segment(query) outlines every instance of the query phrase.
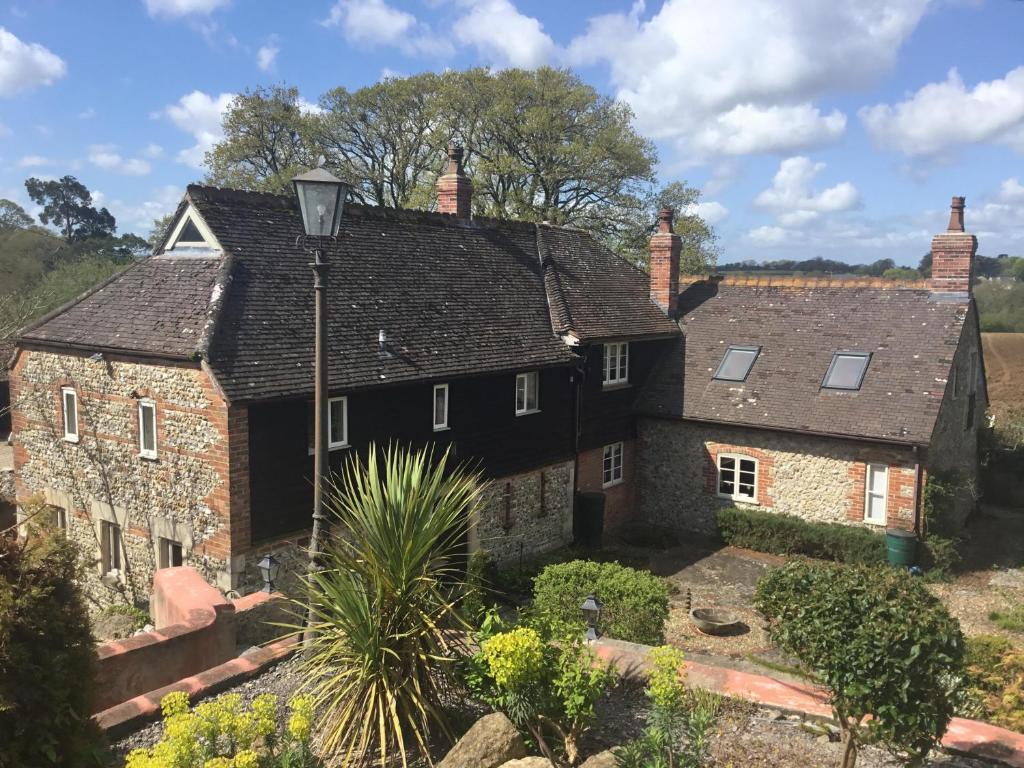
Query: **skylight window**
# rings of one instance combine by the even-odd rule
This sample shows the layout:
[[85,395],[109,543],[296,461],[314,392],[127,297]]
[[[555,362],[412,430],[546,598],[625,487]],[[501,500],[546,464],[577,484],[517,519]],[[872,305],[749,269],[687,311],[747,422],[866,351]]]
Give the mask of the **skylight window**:
[[849,390],[859,390],[870,359],[870,353],[835,352],[822,384],[822,388]]
[[729,346],[713,378],[720,380],[740,382],[745,381],[760,351],[760,346]]

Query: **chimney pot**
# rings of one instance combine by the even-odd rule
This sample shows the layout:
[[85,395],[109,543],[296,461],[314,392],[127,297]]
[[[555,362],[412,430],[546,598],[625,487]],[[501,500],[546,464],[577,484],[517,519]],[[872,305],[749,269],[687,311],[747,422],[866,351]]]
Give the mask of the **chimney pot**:
[[964,219],[965,197],[961,196],[952,197],[950,217],[949,223],[947,231],[964,232]]
[[659,218],[658,229],[659,233],[672,233],[673,229],[673,224],[674,214],[671,208],[666,207],[659,210]]

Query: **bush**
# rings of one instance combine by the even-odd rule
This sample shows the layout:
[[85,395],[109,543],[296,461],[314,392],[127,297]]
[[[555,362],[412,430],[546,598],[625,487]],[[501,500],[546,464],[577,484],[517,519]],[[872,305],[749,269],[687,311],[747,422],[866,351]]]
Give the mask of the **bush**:
[[313,714],[312,699],[300,695],[289,702],[289,715],[284,733],[279,733],[277,718],[277,697],[270,694],[259,695],[247,710],[238,694],[228,694],[201,704],[190,712],[187,693],[175,692],[167,695],[161,701],[164,723],[162,739],[153,747],[133,750],[128,757],[124,768],[310,768],[320,764],[309,747]]
[[477,628],[485,613],[490,601],[488,600],[490,579],[488,575],[492,569],[488,553],[483,550],[478,550],[471,554],[467,562],[466,574],[460,610],[462,616],[469,625]]
[[1024,652],[1014,647],[1012,643],[1002,636],[983,635],[969,638],[966,643],[965,661],[967,668],[969,715],[982,718],[998,725],[1024,733]]
[[578,761],[580,738],[594,720],[596,703],[615,679],[610,665],[597,665],[595,656],[582,642],[578,635],[574,638],[561,638],[556,644],[532,627],[519,627],[505,632],[479,637],[479,650],[470,661],[469,683],[472,691],[494,708],[505,713],[521,729],[525,730],[545,756],[556,763],[555,747],[559,746],[570,766]]
[[844,744],[844,768],[854,766],[858,746],[870,741],[882,744],[898,756],[918,765],[941,738],[953,715],[963,671],[964,642],[958,623],[922,583],[899,569],[858,566],[841,567],[807,562],[791,562],[766,574],[757,587],[754,605],[769,620],[771,636],[781,649],[796,656],[830,692],[833,712],[841,728]]
[[102,765],[102,737],[90,717],[95,673],[95,650],[78,580],[80,573],[78,554],[72,542],[60,534],[32,527],[24,540],[15,541],[0,537],[0,735],[0,767],[85,765]]
[[650,645],[660,645],[663,641],[664,624],[668,617],[669,589],[663,580],[647,572],[635,570],[618,564],[577,560],[572,562],[547,566],[535,579],[533,610],[537,619],[556,627],[572,627],[582,634],[584,627],[581,606],[588,594],[594,593],[603,604],[598,631],[612,638]]
[[806,521],[794,516],[746,509],[728,508],[718,513],[718,526],[721,537],[730,545],[778,555],[796,554],[844,563],[872,565],[886,562],[886,547],[884,536],[866,528],[833,523],[816,523]]
[[962,559],[958,548],[960,543],[956,540],[942,537],[935,535],[930,535],[919,543],[919,552],[918,559],[921,566],[925,571],[928,581],[945,581],[952,578]]
[[462,650],[457,630],[466,628],[458,613],[464,560],[461,554],[469,520],[480,500],[480,476],[447,467],[448,453],[435,460],[431,452],[389,448],[383,453],[371,444],[365,464],[354,458],[347,464],[342,483],[330,486],[328,505],[334,522],[321,559],[322,569],[311,575],[303,601],[295,601],[300,614],[312,605],[312,639],[300,661],[304,688],[312,692],[322,725],[324,756],[338,757],[339,765],[363,764],[373,759],[406,761],[408,753],[427,754],[432,735],[452,735],[442,706],[445,695],[455,686],[454,666]]

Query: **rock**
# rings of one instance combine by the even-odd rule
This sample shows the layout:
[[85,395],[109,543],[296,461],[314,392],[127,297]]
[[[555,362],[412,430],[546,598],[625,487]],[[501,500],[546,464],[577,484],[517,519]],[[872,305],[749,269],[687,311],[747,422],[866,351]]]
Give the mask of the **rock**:
[[581,764],[580,768],[616,768],[616,761],[612,750],[610,749],[594,755],[589,758]]
[[[437,768],[497,768],[513,760],[526,757],[527,753],[524,741],[511,721],[502,713],[492,713],[478,720],[455,745],[438,765]],[[550,761],[544,761],[543,768],[550,766]]]
[[500,768],[554,768],[553,764],[548,758],[534,756],[511,760],[503,764]]

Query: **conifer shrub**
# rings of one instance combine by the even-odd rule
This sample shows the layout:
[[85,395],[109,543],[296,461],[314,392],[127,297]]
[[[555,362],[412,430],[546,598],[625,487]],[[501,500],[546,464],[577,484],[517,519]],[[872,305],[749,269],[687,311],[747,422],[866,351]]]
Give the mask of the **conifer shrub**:
[[0,537],[0,745],[0,768],[59,766],[101,766],[103,738],[90,716],[95,676],[95,651],[83,597],[77,581],[80,574],[80,561],[74,544],[55,530],[32,526],[26,538],[16,540]]

